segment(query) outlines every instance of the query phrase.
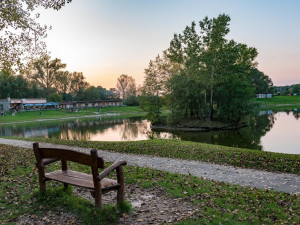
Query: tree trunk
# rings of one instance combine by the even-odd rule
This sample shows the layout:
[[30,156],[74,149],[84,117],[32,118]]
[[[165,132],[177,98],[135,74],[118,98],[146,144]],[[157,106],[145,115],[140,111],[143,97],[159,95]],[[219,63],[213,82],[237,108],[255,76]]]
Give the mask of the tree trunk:
[[216,53],[214,53],[213,66],[212,65],[211,79],[211,83],[210,98],[210,113],[209,117],[211,121],[213,118],[213,96],[214,92],[213,94],[214,84],[215,69],[216,57]]

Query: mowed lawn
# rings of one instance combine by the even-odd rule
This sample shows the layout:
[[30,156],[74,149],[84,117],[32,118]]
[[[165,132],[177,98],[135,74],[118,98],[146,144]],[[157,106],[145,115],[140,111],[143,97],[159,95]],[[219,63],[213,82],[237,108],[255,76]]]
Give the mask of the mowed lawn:
[[300,95],[296,96],[275,96],[271,98],[269,98],[257,99],[256,101],[261,103],[263,107],[264,106],[273,106],[287,104],[300,104]]
[[42,110],[40,114],[40,110],[34,111],[19,112],[14,115],[13,117],[11,113],[7,113],[6,116],[1,116],[0,119],[0,124],[2,123],[6,123],[26,121],[31,121],[43,119],[55,119],[71,117],[79,117],[84,116],[99,115],[107,113],[118,113],[121,115],[140,114],[144,113],[140,107],[134,106],[124,106],[120,107],[111,107],[101,108],[98,112],[98,108],[82,109],[78,111],[80,112],[71,112],[65,109],[57,110]]

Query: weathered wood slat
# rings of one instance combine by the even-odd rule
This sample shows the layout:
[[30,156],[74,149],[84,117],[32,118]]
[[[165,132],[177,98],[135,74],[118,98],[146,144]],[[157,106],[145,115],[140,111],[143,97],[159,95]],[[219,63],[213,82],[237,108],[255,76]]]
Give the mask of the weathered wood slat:
[[[90,154],[85,153],[81,152],[63,149],[45,148],[39,148],[40,153],[42,158],[61,159],[78,163],[85,165],[90,166],[92,165],[91,158]],[[98,162],[99,168],[104,168],[104,162],[102,158],[100,157],[98,157]]]
[[[64,171],[58,170],[53,172],[45,174],[45,178],[57,181],[74,185],[91,189],[94,189],[94,184],[92,175],[79,172],[70,170]],[[108,178],[104,178],[101,182],[101,188],[107,188],[111,186],[115,187],[119,186],[116,180],[113,180]]]

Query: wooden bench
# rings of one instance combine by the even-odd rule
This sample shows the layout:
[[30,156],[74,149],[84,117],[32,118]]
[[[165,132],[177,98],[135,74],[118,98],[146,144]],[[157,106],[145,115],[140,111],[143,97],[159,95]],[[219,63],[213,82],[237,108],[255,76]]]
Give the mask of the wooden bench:
[[[96,154],[98,150],[92,149],[89,154],[81,152],[63,149],[51,148],[40,148],[38,143],[34,143],[33,146],[34,153],[37,161],[36,166],[38,170],[40,191],[44,192],[46,189],[46,181],[52,180],[64,183],[64,187],[67,188],[69,184],[89,189],[92,195],[95,199],[95,206],[101,209],[102,199],[102,194],[113,190],[117,190],[117,202],[120,202],[124,200],[124,178],[122,166],[127,165],[126,161],[122,161],[116,162],[99,174],[98,168],[104,169],[104,160]],[[68,170],[67,161],[70,161],[85,165],[91,166],[92,175],[76,171]],[[45,165],[61,160],[62,170],[58,170],[49,173],[45,173]],[[116,170],[117,176],[117,180],[107,179],[109,178],[103,178],[108,175],[112,170]]]

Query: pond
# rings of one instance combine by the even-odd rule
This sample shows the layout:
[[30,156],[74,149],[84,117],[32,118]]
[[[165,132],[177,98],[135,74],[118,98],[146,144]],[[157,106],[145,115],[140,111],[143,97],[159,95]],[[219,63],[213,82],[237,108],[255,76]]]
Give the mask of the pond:
[[248,148],[252,149],[293,154],[300,154],[300,110],[294,109],[295,110],[283,112],[263,111],[257,116],[251,117],[249,126],[241,129],[236,130],[205,132],[168,132],[152,131],[150,122],[142,118],[116,119],[94,118],[70,120],[49,121],[34,123],[30,123],[16,124],[0,126],[0,136],[31,137],[42,137],[75,140],[110,141],[127,141],[146,140],[152,138],[158,138],[177,139],[215,144],[236,147]]

